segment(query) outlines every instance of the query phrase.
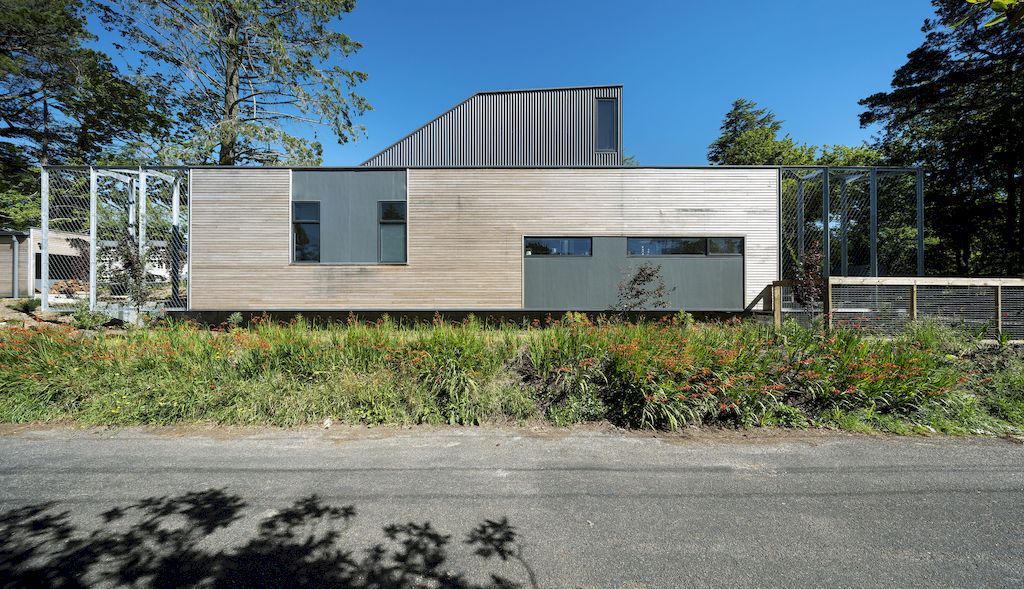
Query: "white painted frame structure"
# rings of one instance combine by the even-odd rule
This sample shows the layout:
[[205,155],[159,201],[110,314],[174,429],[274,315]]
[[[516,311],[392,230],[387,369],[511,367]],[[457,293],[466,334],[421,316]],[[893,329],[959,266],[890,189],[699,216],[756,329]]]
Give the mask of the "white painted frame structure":
[[[159,169],[139,168],[100,168],[88,166],[89,185],[89,310],[97,310],[97,273],[98,207],[99,177],[109,177],[127,184],[129,193],[128,230],[133,237],[137,235],[140,257],[144,257],[148,246],[146,238],[147,214],[147,190],[149,177],[157,178],[170,184],[172,189],[171,208],[171,224],[175,243],[180,235],[181,189],[182,177],[165,173]],[[51,195],[50,168],[44,166],[41,170],[41,238],[40,242],[41,256],[41,310],[46,313],[51,310],[49,295],[50,286],[49,259],[50,218],[49,211]],[[180,278],[175,271],[172,277],[172,290],[176,296],[179,291]],[[185,266],[186,274],[190,271],[188,257],[186,254]],[[190,169],[182,168],[188,175],[183,179],[190,182]],[[86,168],[65,168],[84,172]],[[184,308],[171,307],[166,310],[184,310]]]

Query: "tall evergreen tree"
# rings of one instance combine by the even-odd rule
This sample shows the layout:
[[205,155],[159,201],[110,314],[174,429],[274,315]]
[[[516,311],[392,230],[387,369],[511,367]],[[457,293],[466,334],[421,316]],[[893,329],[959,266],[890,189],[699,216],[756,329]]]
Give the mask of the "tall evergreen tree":
[[782,122],[777,120],[773,112],[767,109],[759,108],[755,102],[741,98],[734,101],[730,111],[725,115],[721,127],[721,135],[709,146],[708,159],[710,163],[718,165],[802,165],[812,163],[814,156],[814,148],[795,142],[789,135],[778,136],[782,128]]
[[106,55],[83,45],[94,38],[88,33],[82,3],[78,0],[0,0],[0,170],[0,225],[23,228],[35,222],[38,216],[38,176],[32,166],[99,160],[140,137],[154,133],[162,123],[159,114],[152,111],[146,92],[118,72]]
[[924,22],[925,42],[909,54],[907,62],[894,73],[891,90],[872,95],[860,102],[868,110],[860,116],[862,125],[881,125],[880,148],[893,163],[922,166],[929,170],[926,199],[928,224],[941,244],[927,253],[931,272],[962,274],[1019,274],[1024,272],[1024,108],[1024,27],[984,26],[990,17],[961,0],[932,0],[938,17]]
[[341,144],[356,139],[364,130],[353,119],[371,107],[354,89],[368,77],[363,72],[343,68],[340,62],[360,49],[361,44],[335,29],[342,16],[355,9],[355,0],[94,0],[105,23],[125,36],[126,50],[145,62],[175,109],[178,135],[187,139],[173,149],[165,151],[165,158],[193,164],[210,163],[229,165],[248,163],[320,164],[323,149],[319,142],[306,140],[288,131],[295,125],[327,126]]

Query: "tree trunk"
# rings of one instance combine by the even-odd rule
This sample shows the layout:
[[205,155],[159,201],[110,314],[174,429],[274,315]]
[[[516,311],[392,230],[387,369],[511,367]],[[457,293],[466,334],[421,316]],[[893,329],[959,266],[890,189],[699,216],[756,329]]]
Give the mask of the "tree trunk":
[[238,130],[236,126],[237,112],[237,104],[240,88],[240,70],[241,58],[238,39],[239,19],[237,14],[229,7],[224,32],[225,70],[224,74],[223,115],[221,123],[221,138],[218,164],[228,166],[235,165],[237,156]]

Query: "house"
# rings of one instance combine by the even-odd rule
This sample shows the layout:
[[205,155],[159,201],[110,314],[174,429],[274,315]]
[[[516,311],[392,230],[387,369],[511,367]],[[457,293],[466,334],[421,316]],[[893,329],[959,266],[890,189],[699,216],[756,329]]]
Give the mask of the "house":
[[[643,264],[655,264],[670,290],[668,310],[739,311],[749,307],[785,270],[794,235],[800,235],[800,251],[818,235],[827,253],[830,230],[821,237],[822,201],[827,216],[830,170],[815,174],[774,167],[623,167],[621,85],[477,93],[354,168],[197,167],[174,171],[67,169],[43,170],[43,185],[51,174],[91,174],[93,210],[120,215],[120,221],[98,220],[99,227],[121,226],[141,236],[160,210],[165,218],[158,224],[179,230],[179,208],[187,217],[187,263],[173,276],[188,286],[180,306],[193,311],[603,311],[615,304],[619,284]],[[62,218],[84,220],[61,230],[89,232],[87,212]],[[867,234],[860,204],[853,203],[852,227]],[[163,196],[145,192],[157,176],[168,178]],[[861,169],[857,177],[872,178],[871,194],[876,196],[878,170]],[[91,296],[102,290],[102,274],[92,267]],[[81,176],[60,182],[77,190],[91,184]],[[69,199],[50,194],[54,202],[90,203],[77,192]],[[798,233],[791,232],[791,202],[795,202]],[[123,196],[103,196],[107,185]]]

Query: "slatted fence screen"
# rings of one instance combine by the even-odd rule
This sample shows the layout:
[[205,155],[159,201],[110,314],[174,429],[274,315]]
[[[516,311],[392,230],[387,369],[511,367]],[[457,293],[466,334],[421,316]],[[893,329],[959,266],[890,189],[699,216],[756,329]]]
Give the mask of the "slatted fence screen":
[[988,338],[1024,339],[1024,279],[922,278],[833,277],[829,281],[827,300],[831,325],[857,328],[881,334],[894,334],[905,328],[909,322],[920,319],[929,319]]

